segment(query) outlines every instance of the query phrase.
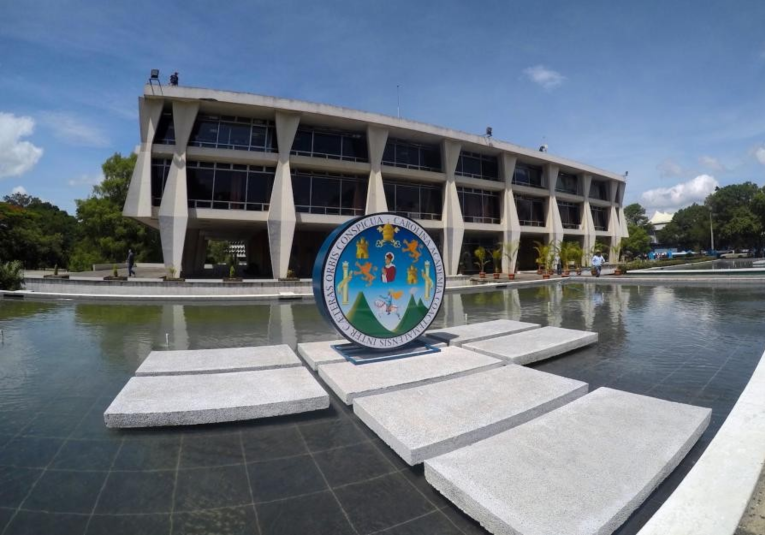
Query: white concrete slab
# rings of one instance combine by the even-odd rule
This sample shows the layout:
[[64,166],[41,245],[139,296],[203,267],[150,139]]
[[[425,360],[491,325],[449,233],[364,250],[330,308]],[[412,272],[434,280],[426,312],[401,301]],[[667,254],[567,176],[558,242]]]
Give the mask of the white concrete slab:
[[252,347],[188,350],[152,351],[136,371],[135,376],[179,375],[247,371],[272,369],[289,367],[302,366],[301,362],[289,346],[281,345]]
[[465,344],[465,348],[479,353],[509,361],[515,364],[524,365],[557,356],[582,347],[596,343],[598,339],[598,334],[593,332],[574,330],[555,327],[542,328],[487,340]]
[[493,533],[519,535],[574,535],[609,534],[619,527],[678,464],[707,427],[711,410],[604,388],[600,389],[527,423],[462,449],[425,461],[425,473],[427,481],[464,511]]
[[329,396],[308,370],[301,366],[269,370],[207,374],[135,377],[131,378],[103,415],[107,426],[116,428],[187,425],[235,421],[298,413],[327,408],[329,404]]
[[521,424],[566,404],[586,394],[589,387],[586,383],[515,365],[503,367],[414,388],[354,399],[353,405],[355,414],[409,464],[414,465],[428,459],[474,443]]
[[357,365],[347,362],[322,365],[319,369],[319,375],[336,394],[347,404],[351,404],[355,398],[418,386],[505,365],[504,361],[455,347],[444,347],[440,352],[431,354],[394,360]]
[[540,328],[539,324],[530,323],[504,319],[464,325],[450,328],[427,331],[427,335],[435,339],[446,342],[450,346],[455,346],[459,347],[468,343]]
[[[342,362],[346,362],[347,359],[332,347],[335,346],[351,346],[350,342],[344,340],[338,340],[302,343],[297,345],[297,351],[300,356],[313,370],[317,370],[320,365]],[[416,341],[436,347],[445,347],[447,343],[425,336],[421,336]],[[399,353],[405,351],[404,348],[397,350]]]

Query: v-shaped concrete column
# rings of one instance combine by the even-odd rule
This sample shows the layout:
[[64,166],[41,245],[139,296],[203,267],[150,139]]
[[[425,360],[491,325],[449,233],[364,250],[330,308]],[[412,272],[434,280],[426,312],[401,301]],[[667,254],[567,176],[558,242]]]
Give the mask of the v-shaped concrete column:
[[173,105],[173,115],[176,143],[173,157],[159,211],[159,217],[160,235],[165,266],[176,270],[177,276],[181,276],[183,253],[188,222],[187,178],[186,165],[186,151],[189,138],[199,107],[199,102],[185,102],[175,101]]
[[446,175],[442,221],[444,228],[443,257],[446,275],[456,275],[458,270],[460,253],[464,232],[464,224],[455,182],[455,172],[461,149],[461,144],[445,139],[442,143],[442,158],[443,168]]
[[582,188],[584,199],[582,219],[582,229],[584,232],[584,251],[583,265],[588,265],[592,253],[592,249],[595,245],[597,238],[595,233],[594,222],[592,215],[589,197],[592,181],[592,175],[582,175]]
[[521,230],[512,188],[512,182],[514,171],[517,161],[516,157],[506,153],[503,153],[500,160],[500,172],[505,184],[505,188],[503,202],[503,214],[502,218],[503,230],[503,243],[515,244],[515,251],[512,260],[503,254],[507,251],[503,250],[502,269],[508,273],[514,273],[517,261],[518,249],[521,234]]
[[369,158],[371,169],[369,178],[367,199],[365,213],[368,214],[388,211],[387,202],[383,186],[383,182],[381,172],[381,162],[388,136],[388,130],[371,125],[367,127],[367,138]]
[[548,201],[549,205],[546,223],[546,228],[548,232],[549,243],[559,245],[564,236],[564,232],[556,197],[556,188],[559,168],[557,166],[548,164],[545,168],[545,172],[547,176],[547,184],[549,193],[549,197]]
[[163,109],[163,104],[162,100],[148,99],[139,97],[139,114],[141,143],[136,163],[131,179],[123,212],[124,216],[143,218],[150,218],[152,214],[151,197],[151,163],[152,159],[151,152],[153,141]]
[[299,115],[276,112],[275,119],[279,151],[267,222],[270,254],[274,279],[287,277],[290,256],[296,224],[296,217],[289,159],[289,155],[300,119]]
[[615,203],[617,203],[619,184],[610,181],[609,186],[609,199],[611,203],[608,229],[611,239],[609,262],[614,263],[618,263],[621,252],[619,245],[623,236],[621,220],[619,216],[619,210]]

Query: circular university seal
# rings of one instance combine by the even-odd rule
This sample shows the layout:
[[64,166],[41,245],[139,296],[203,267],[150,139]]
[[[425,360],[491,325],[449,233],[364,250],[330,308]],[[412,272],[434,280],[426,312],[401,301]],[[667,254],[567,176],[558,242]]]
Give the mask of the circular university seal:
[[424,333],[435,318],[442,304],[445,281],[443,262],[436,245],[426,231],[414,221],[394,213],[377,213],[353,219],[334,230],[325,241],[318,253],[313,272],[313,292],[320,311],[341,334],[350,341],[372,349],[393,349],[412,341]]

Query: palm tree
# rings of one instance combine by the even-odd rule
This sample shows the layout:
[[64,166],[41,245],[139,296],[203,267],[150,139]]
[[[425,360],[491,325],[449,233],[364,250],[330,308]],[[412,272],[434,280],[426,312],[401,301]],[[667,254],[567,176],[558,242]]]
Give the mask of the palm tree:
[[[517,271],[517,266],[516,262],[519,249],[519,240],[513,240],[515,241],[507,242],[503,243],[502,245],[504,252],[504,256],[508,258],[509,262],[509,267],[508,278],[513,279],[515,274],[514,271]],[[515,266],[515,270],[513,269]]]
[[479,260],[475,263],[479,268],[479,275],[481,278],[485,278],[485,266],[489,261],[487,258],[487,251],[483,246],[479,246],[474,252],[475,257]]

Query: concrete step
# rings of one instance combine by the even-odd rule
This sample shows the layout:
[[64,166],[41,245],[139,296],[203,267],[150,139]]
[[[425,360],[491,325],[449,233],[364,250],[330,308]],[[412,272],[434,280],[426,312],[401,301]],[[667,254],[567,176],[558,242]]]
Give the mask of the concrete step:
[[474,443],[521,424],[566,404],[586,394],[589,387],[586,383],[515,365],[503,367],[414,388],[354,399],[353,405],[355,414],[409,464],[414,465],[428,459]]
[[323,365],[319,367],[319,375],[326,383],[345,403],[350,405],[355,398],[418,386],[502,366],[504,361],[455,347],[445,347],[438,353],[360,365],[344,362]]
[[135,376],[178,375],[197,374],[261,370],[300,366],[301,362],[289,346],[281,345],[252,347],[188,350],[152,351],[143,362],[136,372]]
[[554,357],[582,347],[596,343],[598,339],[598,334],[593,332],[551,327],[544,328],[527,331],[515,334],[467,344],[462,347],[483,354],[508,361],[515,364],[524,365]]
[[485,322],[477,323],[442,329],[427,331],[427,335],[435,339],[448,343],[449,346],[461,346],[465,344],[539,328],[539,324],[530,323],[504,319]]
[[508,533],[524,535],[583,535],[608,534],[617,529],[679,463],[705,430],[710,420],[711,410],[600,387],[591,393],[534,420],[467,447],[425,461],[425,477],[430,484],[492,533]]
[[268,370],[208,374],[132,377],[103,415],[107,427],[121,428],[202,424],[235,421],[298,413],[328,408],[329,396],[308,370],[301,366]]

